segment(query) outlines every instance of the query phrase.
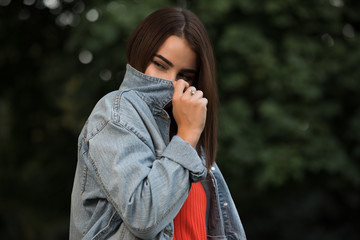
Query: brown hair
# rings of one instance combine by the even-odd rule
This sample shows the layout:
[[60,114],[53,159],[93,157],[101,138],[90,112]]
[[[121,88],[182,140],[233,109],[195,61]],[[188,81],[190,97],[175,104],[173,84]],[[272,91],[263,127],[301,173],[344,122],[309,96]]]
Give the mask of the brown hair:
[[185,39],[193,50],[197,55],[197,59],[199,66],[199,73],[197,81],[195,83],[195,87],[204,92],[204,97],[208,99],[206,124],[203,132],[200,138],[197,148],[198,153],[200,154],[200,145],[204,150],[206,158],[206,166],[208,170],[215,161],[217,148],[217,91],[215,69],[215,62],[211,43],[207,32],[203,24],[195,14],[188,10],[175,7],[167,7],[158,10],[151,14],[142,21],[129,38],[126,51],[128,63],[139,71],[144,72],[155,54],[168,37],[174,35]]

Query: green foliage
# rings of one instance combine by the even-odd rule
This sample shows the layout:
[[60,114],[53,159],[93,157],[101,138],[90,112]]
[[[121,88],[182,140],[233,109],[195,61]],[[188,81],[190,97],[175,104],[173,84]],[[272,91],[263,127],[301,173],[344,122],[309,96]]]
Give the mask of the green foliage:
[[139,0],[87,1],[59,1],[61,8],[49,9],[40,1],[29,5],[11,0],[9,6],[0,6],[0,67],[1,77],[0,100],[0,141],[1,239],[67,239],[70,197],[76,161],[76,147],[77,137],[95,103],[105,94],[118,88],[125,70],[125,47],[129,35],[143,18],[156,9],[169,5],[186,6],[197,14],[207,27],[213,43],[217,64],[218,85],[220,94],[218,162],[228,183],[241,216],[249,239],[358,239],[360,189],[360,80],[360,42],[359,38],[360,20],[360,5],[357,1],[329,0],[311,1],[289,0],[262,1],[258,0],[203,0],[195,1]]
[[[355,32],[359,26],[359,18],[346,13],[359,6],[354,3],[346,3],[342,6],[337,7],[326,1],[307,3],[296,1],[253,1],[247,5],[233,1],[226,8],[221,17],[215,19],[207,18],[205,24],[210,28],[218,62],[218,77],[221,100],[220,123],[220,147],[217,159],[222,166],[232,189],[236,189],[233,197],[244,205],[238,205],[247,220],[247,210],[251,219],[259,218],[279,221],[280,225],[286,228],[290,226],[286,216],[265,216],[287,208],[287,202],[291,197],[308,198],[304,195],[299,197],[297,193],[284,197],[289,192],[289,187],[302,191],[305,184],[309,196],[318,192],[324,192],[331,198],[359,190],[360,183],[358,146],[360,139],[358,124],[352,125],[358,121],[360,83],[358,80],[360,73],[353,60],[357,57],[360,51],[359,39]],[[289,235],[283,235],[286,231],[273,224],[273,229],[258,229],[255,223],[248,225],[248,234],[257,239],[272,236],[277,239],[316,239],[328,238],[326,232],[332,232],[332,239],[341,239],[347,236],[353,239],[359,236],[351,210],[344,206],[340,207],[340,202],[348,200],[346,196],[342,200],[335,200],[329,211],[343,211],[346,224],[334,229],[331,224],[317,219],[314,227],[318,232],[317,236],[300,224],[297,230]],[[307,213],[293,211],[287,214],[301,220]],[[260,200],[269,201],[275,198],[281,202],[281,206],[277,204],[263,204]],[[322,203],[323,199],[315,205],[304,205],[314,212]],[[267,205],[262,213],[254,214],[255,209]],[[329,221],[340,223],[336,214]],[[273,191],[284,198],[278,198],[268,191]],[[317,212],[318,216],[326,214],[325,210]],[[320,188],[314,185],[320,182],[324,183]],[[340,186],[347,186],[346,190],[342,190]],[[346,231],[338,231],[342,226]],[[270,194],[269,199],[263,198]],[[323,176],[320,181],[317,176]],[[356,201],[359,205],[359,195]]]

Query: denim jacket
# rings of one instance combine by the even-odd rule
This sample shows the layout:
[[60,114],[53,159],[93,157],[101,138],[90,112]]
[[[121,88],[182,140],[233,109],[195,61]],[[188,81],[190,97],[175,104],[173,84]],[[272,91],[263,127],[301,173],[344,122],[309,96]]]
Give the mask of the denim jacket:
[[163,108],[171,101],[173,92],[173,82],[146,75],[127,65],[127,70],[122,84],[119,90],[110,93],[105,96],[97,103],[87,121],[79,137],[78,146],[78,159],[71,200],[70,239],[172,239],[174,230],[173,221],[186,199],[191,187],[191,183],[201,181],[207,196],[207,205],[206,222],[208,239],[246,239],[241,222],[227,186],[221,173],[215,163],[208,172],[204,165],[204,158],[200,158],[195,149],[177,135],[169,140],[170,117]]

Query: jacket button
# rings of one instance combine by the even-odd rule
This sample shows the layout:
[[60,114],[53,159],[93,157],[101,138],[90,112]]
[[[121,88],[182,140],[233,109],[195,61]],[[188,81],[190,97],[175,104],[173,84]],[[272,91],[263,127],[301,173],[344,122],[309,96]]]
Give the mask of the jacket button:
[[224,205],[224,207],[228,206],[228,203],[226,202],[222,205]]
[[211,167],[211,170],[214,171],[215,171],[215,167]]

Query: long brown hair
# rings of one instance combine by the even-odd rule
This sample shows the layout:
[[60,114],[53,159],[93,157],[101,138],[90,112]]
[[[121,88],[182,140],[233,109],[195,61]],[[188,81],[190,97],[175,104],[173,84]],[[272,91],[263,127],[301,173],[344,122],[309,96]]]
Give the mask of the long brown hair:
[[142,21],[129,38],[126,51],[128,63],[139,71],[144,72],[155,54],[168,37],[174,35],[185,39],[193,50],[197,55],[197,59],[199,66],[199,73],[197,81],[195,83],[195,87],[204,92],[204,97],[208,99],[206,124],[197,146],[197,150],[200,155],[200,145],[204,150],[206,158],[206,166],[208,170],[215,161],[217,148],[217,100],[218,102],[215,67],[215,62],[211,43],[207,32],[203,24],[195,14],[188,10],[175,7],[167,7],[158,10],[151,14]]

